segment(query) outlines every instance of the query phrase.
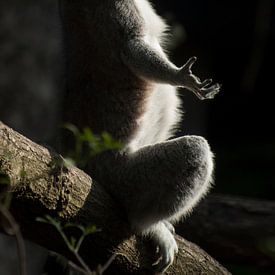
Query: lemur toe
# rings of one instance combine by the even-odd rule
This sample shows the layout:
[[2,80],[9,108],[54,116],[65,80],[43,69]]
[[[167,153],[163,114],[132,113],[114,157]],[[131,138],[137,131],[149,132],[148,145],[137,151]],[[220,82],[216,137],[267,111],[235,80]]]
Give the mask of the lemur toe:
[[168,240],[168,239],[164,242],[160,243],[158,247],[159,251],[158,250],[159,257],[156,263],[152,264],[156,267],[156,270],[157,274],[163,274],[173,262],[176,254],[178,253],[178,247],[176,242],[173,236],[171,234],[172,238]]
[[175,229],[173,225],[168,221],[163,221],[163,222],[169,231],[174,235],[175,233]]

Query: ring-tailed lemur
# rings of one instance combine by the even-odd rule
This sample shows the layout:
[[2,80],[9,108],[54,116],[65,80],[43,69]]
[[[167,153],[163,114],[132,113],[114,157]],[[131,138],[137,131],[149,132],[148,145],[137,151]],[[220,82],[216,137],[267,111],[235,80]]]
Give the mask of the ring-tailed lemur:
[[211,98],[221,89],[219,84],[211,85],[211,80],[200,81],[190,70],[196,58],[189,59],[185,65],[179,68],[170,62],[165,52],[165,40],[167,27],[163,20],[156,14],[148,0],[60,0],[61,13],[64,29],[67,60],[67,78],[66,99],[67,109],[72,112],[65,118],[79,127],[89,126],[97,135],[105,131],[124,144],[123,151],[101,155],[95,161],[91,160],[92,176],[106,188],[124,207],[132,227],[138,233],[151,236],[159,248],[160,260],[157,266],[157,272],[163,272],[171,264],[178,249],[173,233],[173,228],[171,224],[187,213],[210,188],[213,167],[212,154],[206,140],[198,136],[186,136],[169,140],[181,120],[180,101],[177,95],[176,87],[183,87],[195,93],[200,99]]

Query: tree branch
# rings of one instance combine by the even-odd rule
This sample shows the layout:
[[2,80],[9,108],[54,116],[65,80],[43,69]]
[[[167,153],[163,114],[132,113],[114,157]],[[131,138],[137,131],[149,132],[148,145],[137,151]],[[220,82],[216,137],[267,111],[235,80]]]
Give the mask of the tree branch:
[[250,266],[257,267],[261,270],[274,272],[275,268],[275,202],[243,198],[237,198],[229,196],[214,195],[210,195],[194,210],[192,217],[188,219],[183,223],[178,225],[176,229],[177,233],[197,243],[220,261],[222,262],[238,264],[247,264]]
[[[152,264],[154,260],[154,254],[148,241],[133,237],[132,233],[119,205],[106,193],[100,185],[95,182],[86,174],[75,167],[66,168],[60,165],[60,156],[29,140],[11,129],[0,122],[0,171],[9,177],[11,184],[11,191],[13,195],[13,200],[11,211],[19,224],[24,237],[49,249],[57,252],[76,262],[75,258],[69,251],[53,226],[47,224],[36,222],[36,218],[48,214],[64,221],[74,222],[84,225],[95,224],[101,231],[92,235],[86,239],[80,250],[81,255],[91,268],[95,268],[100,264],[106,263],[113,253],[117,254],[115,260],[105,274],[152,274]],[[173,266],[169,268],[167,274],[230,274],[223,267],[197,246],[177,236],[179,247],[179,253]]]

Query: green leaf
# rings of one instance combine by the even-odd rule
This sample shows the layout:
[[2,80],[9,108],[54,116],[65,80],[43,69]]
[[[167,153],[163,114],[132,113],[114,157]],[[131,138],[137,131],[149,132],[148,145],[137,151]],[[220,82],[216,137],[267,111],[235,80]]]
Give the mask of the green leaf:
[[104,132],[99,136],[95,135],[89,127],[86,127],[80,130],[74,125],[69,123],[67,123],[63,126],[75,135],[75,146],[71,152],[70,157],[68,160],[68,169],[72,165],[76,165],[80,167],[84,167],[89,161],[90,158],[107,150],[118,150],[123,147],[121,143],[112,138],[111,134]]
[[77,137],[80,135],[80,132],[78,128],[74,125],[70,123],[65,123],[63,126],[64,129],[66,129],[72,133],[73,133],[74,136]]
[[105,144],[105,149],[121,149],[122,147],[122,143],[119,142],[114,139],[113,138],[109,133],[105,132],[103,132],[102,134],[103,142],[104,146]]
[[92,225],[85,228],[85,235],[93,234],[99,231],[96,227],[95,225]]
[[82,133],[81,137],[83,141],[92,142],[94,142],[96,140],[95,136],[91,130],[91,129],[87,127],[83,129],[83,133]]
[[74,249],[76,246],[77,240],[73,237],[71,237],[70,240],[70,244]]

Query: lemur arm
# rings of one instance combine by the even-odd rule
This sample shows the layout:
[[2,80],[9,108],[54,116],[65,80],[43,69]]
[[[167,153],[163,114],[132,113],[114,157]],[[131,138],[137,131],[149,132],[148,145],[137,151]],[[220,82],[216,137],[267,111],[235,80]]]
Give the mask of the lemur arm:
[[213,98],[219,91],[221,87],[219,84],[214,84],[210,86],[213,80],[209,79],[202,81],[192,73],[191,69],[197,58],[195,57],[190,58],[183,66],[179,68],[176,66],[141,39],[135,38],[127,41],[122,53],[122,56],[125,63],[131,70],[139,76],[153,82],[166,83],[175,86],[186,88],[196,94],[196,96],[202,100]]

